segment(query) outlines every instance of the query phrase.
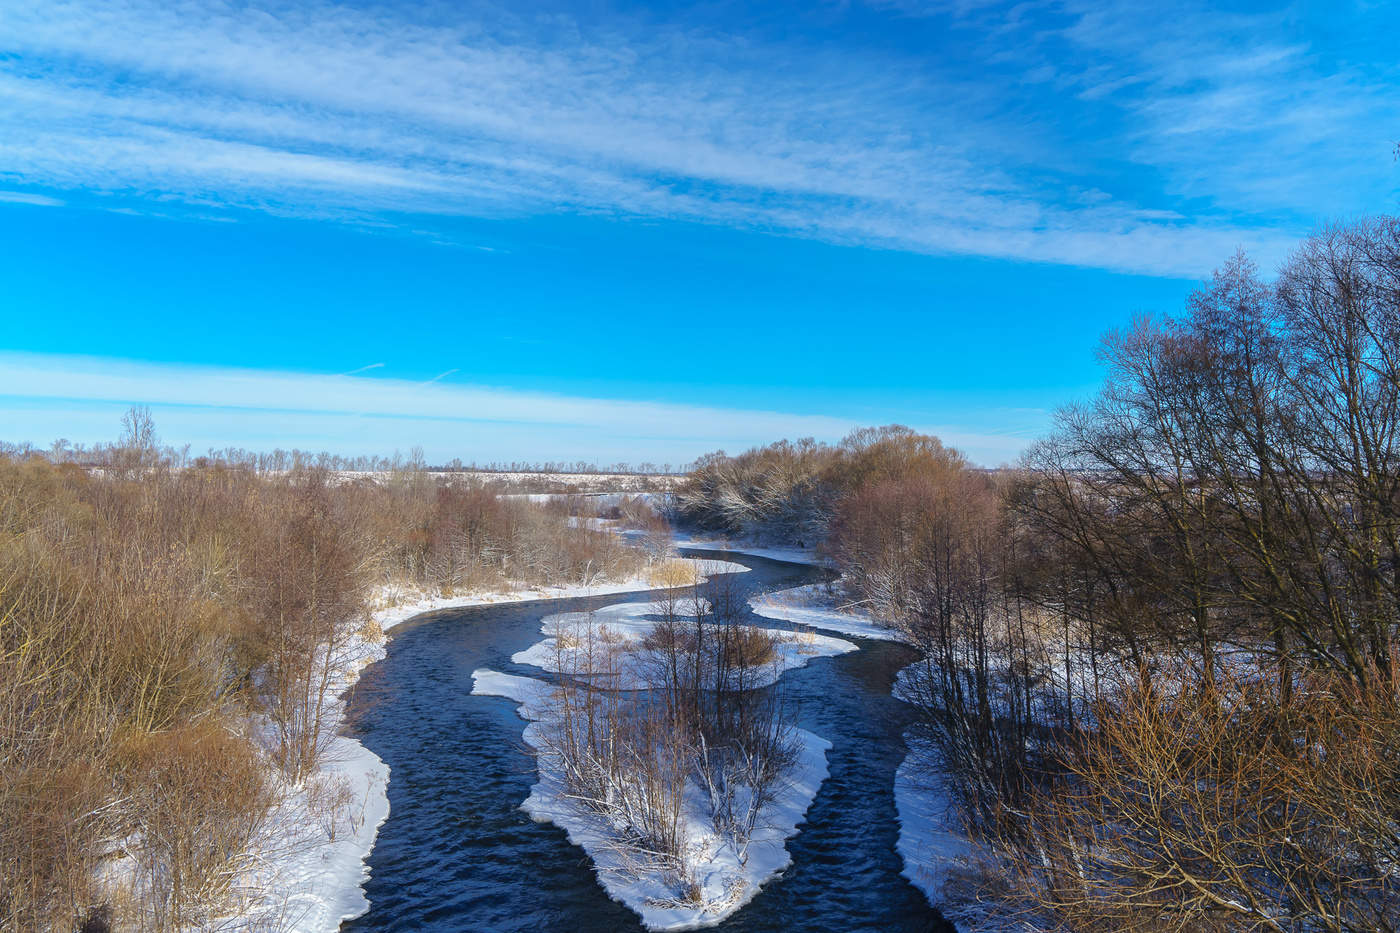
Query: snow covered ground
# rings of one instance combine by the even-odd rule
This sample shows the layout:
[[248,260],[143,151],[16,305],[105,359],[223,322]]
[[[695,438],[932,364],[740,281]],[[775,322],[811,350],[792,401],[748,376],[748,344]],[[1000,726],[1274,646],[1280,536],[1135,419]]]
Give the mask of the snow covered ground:
[[533,493],[501,493],[498,497],[508,499],[521,499],[538,504],[561,500],[586,500],[590,506],[605,508],[618,505],[625,499],[639,499],[653,505],[660,503],[665,498],[665,493],[646,491],[631,492]]
[[[906,731],[905,738],[909,751],[896,773],[894,792],[900,831],[896,846],[904,864],[902,873],[949,919],[961,928],[989,932],[1014,929],[1008,922],[990,919],[975,901],[975,877],[990,860],[987,853],[971,838],[949,788],[948,779],[934,747],[917,726]],[[928,691],[915,685],[926,662],[922,659],[898,672],[892,695],[907,702]]]
[[902,638],[898,632],[874,619],[868,612],[849,606],[849,602],[839,588],[832,588],[820,583],[796,587],[759,596],[750,600],[750,606],[757,615],[857,637],[900,642]]
[[740,541],[720,536],[695,535],[677,532],[673,536],[673,546],[722,551],[728,551],[738,554],[745,554],[793,563],[817,566],[827,566],[829,562],[816,553],[813,549],[777,545],[773,546],[746,544]]
[[[385,607],[373,615],[385,631],[404,620],[441,609],[493,604],[618,594],[646,590],[656,586],[646,572],[617,581],[600,580],[593,583],[521,588],[502,592],[475,593],[462,595],[434,596],[404,587],[385,587],[378,593],[375,601]],[[718,573],[740,573],[750,571],[749,567],[729,561],[684,558],[702,583]]]
[[[275,924],[286,933],[336,933],[342,921],[360,916],[369,909],[362,887],[369,873],[366,861],[388,812],[389,766],[355,739],[339,734],[345,716],[344,694],[367,665],[385,657],[384,641],[371,626],[352,636],[337,656],[336,682],[330,693],[338,697],[326,713],[326,750],[318,772],[297,786],[287,788],[282,802],[273,812],[251,865],[233,884],[236,913],[218,924],[218,929],[232,933],[249,933]],[[623,580],[498,592],[435,596],[405,587],[385,587],[374,597],[372,619],[382,633],[420,614],[448,608],[632,592],[652,587],[645,573]],[[347,804],[338,815],[317,813],[317,790],[341,785]],[[690,560],[701,582],[716,573],[747,571],[747,567],[723,561]]]
[[571,842],[583,848],[591,859],[601,883],[609,895],[638,913],[647,929],[664,931],[683,930],[715,925],[747,903],[765,882],[792,863],[784,843],[797,829],[828,773],[826,755],[831,743],[809,731],[794,729],[798,750],[796,763],[777,799],[763,809],[764,817],[748,844],[747,856],[742,862],[731,844],[715,832],[698,788],[691,784],[683,806],[684,833],[693,854],[692,864],[700,866],[698,905],[677,903],[674,889],[657,872],[637,871],[615,844],[615,832],[601,816],[565,796],[561,769],[552,761],[542,724],[551,718],[551,685],[536,679],[480,670],[475,672],[473,694],[506,697],[519,703],[519,713],[529,721],[524,733],[525,741],[541,753],[537,758],[539,779],[522,806],[536,821],[555,823],[566,831]]
[[896,772],[894,793],[900,828],[896,848],[904,863],[903,874],[936,906],[948,912],[950,919],[959,920],[948,899],[949,883],[975,872],[981,852],[965,830],[957,808],[950,797],[943,772],[939,769],[933,747],[912,730],[905,734],[910,751]]
[[[337,735],[330,738],[317,774],[290,789],[270,816],[268,829],[252,869],[239,878],[234,890],[240,897],[236,916],[214,926],[220,930],[252,931],[269,927],[295,933],[330,933],[337,930],[342,920],[359,916],[369,908],[361,886],[369,875],[365,863],[380,825],[388,815],[387,786],[389,770],[383,761],[354,739]],[[336,812],[315,803],[316,787],[334,790],[337,785],[345,788],[345,806]],[[328,725],[338,729],[343,719],[343,704],[338,702]]]
[[[617,650],[617,670],[612,689],[635,690],[661,686],[654,681],[661,666],[655,654],[641,645],[658,623],[655,606],[644,603],[622,603],[587,612],[564,613],[547,616],[541,624],[545,638],[511,657],[513,662],[538,667],[554,673],[574,673],[585,669],[588,651],[598,655],[605,644]],[[775,683],[783,672],[803,666],[812,658],[831,656],[857,650],[857,645],[845,640],[813,633],[778,633],[774,662],[751,670],[746,686],[755,688]]]

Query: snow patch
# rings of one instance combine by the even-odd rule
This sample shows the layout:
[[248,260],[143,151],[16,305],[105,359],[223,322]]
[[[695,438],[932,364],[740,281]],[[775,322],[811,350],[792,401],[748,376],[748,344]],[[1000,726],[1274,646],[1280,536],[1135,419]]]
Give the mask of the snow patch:
[[905,735],[910,752],[896,771],[894,793],[900,829],[896,848],[904,863],[903,874],[936,906],[945,906],[945,887],[951,874],[958,870],[972,868],[978,854],[977,846],[966,833],[956,806],[949,795],[945,776],[937,767],[933,745],[912,730]]
[[[408,619],[441,609],[617,594],[641,591],[655,587],[648,574],[644,572],[617,581],[599,580],[584,584],[567,584],[518,588],[510,590],[435,596],[416,589],[400,586],[384,586],[377,592],[374,601],[383,607],[372,616],[385,631]],[[750,568],[730,561],[711,559],[678,558],[693,566],[699,584],[705,583],[716,574],[749,572]]]
[[[643,647],[643,642],[659,623],[654,605],[644,603],[622,603],[586,612],[563,613],[547,616],[542,623],[542,631],[547,637],[512,656],[513,663],[537,667],[553,673],[572,673],[587,669],[586,657],[591,645],[595,650],[606,641],[619,650],[616,680],[611,684],[599,684],[613,689],[634,690],[660,687],[657,677],[662,668],[657,655]],[[776,632],[775,661],[746,671],[746,688],[758,688],[776,683],[783,672],[801,667],[814,658],[834,656],[857,650],[857,645],[841,639],[812,632]]]
[[813,549],[784,545],[771,545],[747,544],[741,541],[723,537],[713,537],[699,536],[686,533],[675,533],[672,539],[673,546],[679,548],[690,548],[730,552],[767,558],[780,561],[815,566],[829,566],[829,561],[819,555]]
[[[895,773],[894,796],[900,831],[895,847],[903,862],[902,872],[946,918],[964,928],[995,933],[1002,930],[1020,929],[996,913],[995,904],[980,904],[976,891],[980,874],[993,862],[989,852],[971,837],[952,792],[949,775],[943,770],[934,743],[915,726],[904,733],[909,752]],[[895,697],[909,703],[927,691],[916,686],[920,671],[928,662],[925,658],[900,670],[892,692]]]
[[749,603],[754,612],[763,617],[835,632],[856,637],[890,641],[904,641],[902,635],[897,631],[880,623],[867,612],[850,607],[840,592],[818,583],[782,590],[752,598]]

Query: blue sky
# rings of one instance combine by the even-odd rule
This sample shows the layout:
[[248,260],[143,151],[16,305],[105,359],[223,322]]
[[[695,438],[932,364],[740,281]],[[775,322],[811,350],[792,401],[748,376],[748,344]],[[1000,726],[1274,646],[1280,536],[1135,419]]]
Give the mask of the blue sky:
[[37,441],[110,439],[126,404],[149,402],[168,442],[384,453],[421,444],[431,460],[579,459],[684,462],[699,453],[806,434],[833,440],[854,424],[901,422],[938,433],[985,464],[1007,461],[1047,426],[1053,408],[1093,391],[1097,337],[1138,312],[1167,312],[1239,246],[1270,270],[1318,224],[1400,207],[1400,62],[1393,51],[1400,20],[1395,4],[1156,5],[1102,2],[955,2],[377,4],[0,1],[0,413],[0,438]]

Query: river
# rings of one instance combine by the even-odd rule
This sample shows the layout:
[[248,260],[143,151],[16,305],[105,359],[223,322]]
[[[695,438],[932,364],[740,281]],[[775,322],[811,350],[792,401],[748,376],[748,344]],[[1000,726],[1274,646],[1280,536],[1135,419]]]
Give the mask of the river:
[[[636,915],[604,894],[585,855],[555,825],[534,823],[519,807],[536,779],[513,700],[471,695],[473,670],[481,668],[538,677],[540,670],[511,663],[510,656],[539,640],[544,615],[624,602],[650,602],[652,592],[447,609],[403,624],[394,630],[384,659],[366,670],[348,702],[347,730],[390,765],[389,812],[370,858],[369,913],[342,926],[343,933],[382,931],[563,931],[567,933],[617,933],[643,930]],[[894,773],[907,751],[902,737],[912,712],[889,694],[897,671],[914,660],[912,649],[890,642],[854,639],[860,651],[814,661],[783,676],[785,697],[797,706],[798,724],[831,741],[830,774],[788,848],[794,863],[717,929],[729,931],[899,931],[911,933],[952,929],[901,874],[893,791]],[[684,555],[728,559],[751,567],[738,582],[755,594],[820,580],[820,569],[751,556],[686,549]],[[749,623],[779,629],[785,624],[750,614]]]

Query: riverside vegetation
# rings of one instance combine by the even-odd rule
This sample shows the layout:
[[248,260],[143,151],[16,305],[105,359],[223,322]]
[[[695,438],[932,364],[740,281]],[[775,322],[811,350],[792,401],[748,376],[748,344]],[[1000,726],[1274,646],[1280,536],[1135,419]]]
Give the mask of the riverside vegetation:
[[1400,219],[1380,218],[1325,230],[1304,242],[1270,283],[1241,255],[1228,261],[1175,318],[1136,321],[1102,343],[1107,380],[1097,399],[1061,412],[1054,434],[1035,445],[1016,469],[979,471],[936,441],[899,428],[859,431],[839,445],[783,442],[736,456],[706,456],[678,494],[680,511],[702,526],[781,542],[819,543],[839,567],[851,598],[870,607],[924,653],[903,688],[922,710],[923,735],[937,752],[921,766],[945,784],[965,829],[977,839],[985,865],[943,892],[949,914],[1041,930],[1396,930],[1400,924],[1400,679],[1396,651],[1400,582]]
[[[789,666],[800,666],[802,656],[834,653],[813,635],[783,633],[743,624],[747,596],[729,575],[703,588],[664,590],[624,628],[586,612],[555,617],[549,627],[547,669],[565,676],[547,694],[539,743],[546,768],[557,774],[564,799],[600,817],[609,830],[604,843],[611,872],[647,884],[651,906],[691,908],[698,918],[720,918],[753,895],[753,881],[745,876],[755,835],[774,818],[768,809],[785,796],[803,755],[803,739],[783,698],[781,675]],[[759,879],[765,880],[771,853],[765,853]]]
[[[84,465],[34,455],[0,458],[0,930],[183,929],[218,916],[227,888],[253,858],[273,806],[287,789],[311,778],[329,735],[325,725],[340,655],[355,637],[375,637],[368,610],[375,593],[387,584],[432,593],[625,578],[644,567],[643,552],[571,518],[569,501],[538,505],[474,483],[430,476],[419,463],[401,464],[376,479],[356,479],[301,458],[266,470],[250,459],[199,459],[158,447],[148,411],[132,409],[121,444],[85,453]],[[326,808],[348,804],[329,787],[315,798]],[[638,522],[656,521],[639,501],[624,507]]]

